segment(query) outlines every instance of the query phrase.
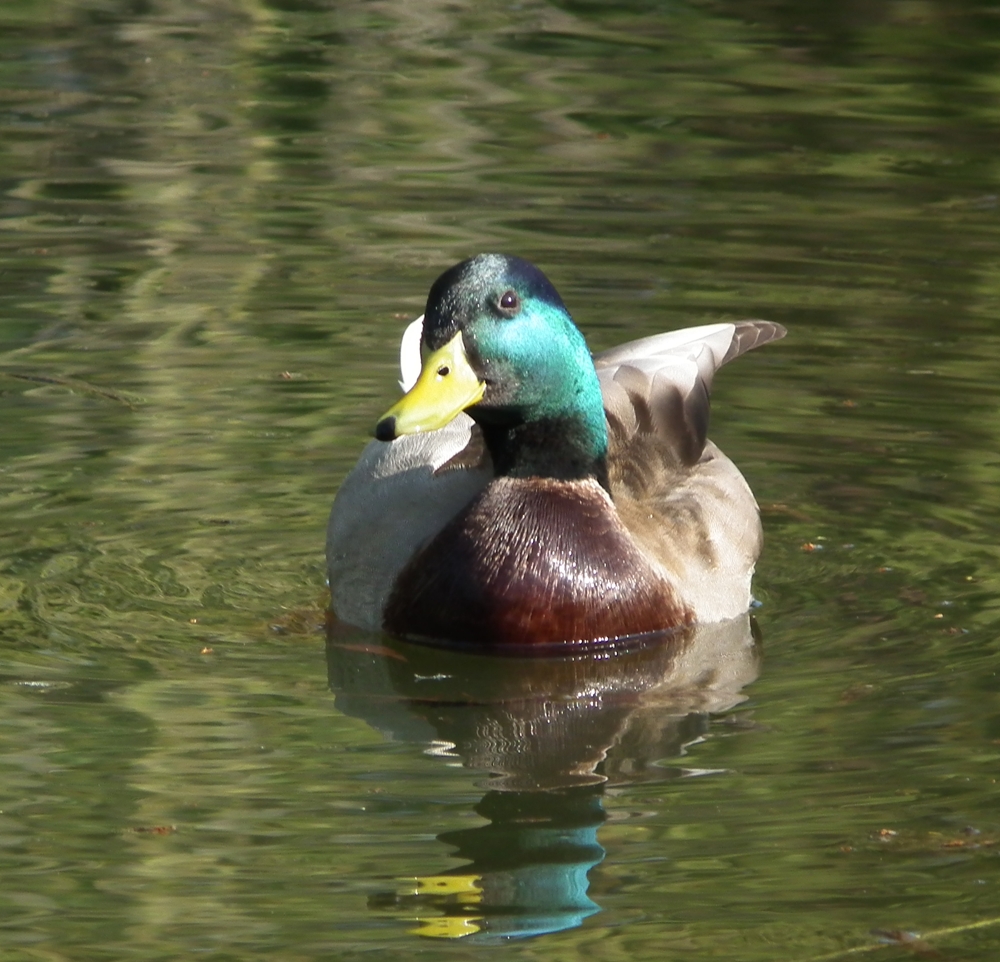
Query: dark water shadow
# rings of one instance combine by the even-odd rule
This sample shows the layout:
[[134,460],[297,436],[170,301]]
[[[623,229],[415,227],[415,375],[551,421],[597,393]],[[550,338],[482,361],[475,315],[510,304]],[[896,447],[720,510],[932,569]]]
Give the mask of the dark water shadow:
[[727,710],[745,699],[741,690],[758,676],[761,641],[750,616],[720,624],[703,626],[634,644],[554,657],[496,657],[384,639],[373,645],[369,637],[330,630],[327,641],[328,676],[338,710],[363,720],[389,739],[417,744],[427,753],[482,774],[486,793],[474,808],[489,824],[437,836],[468,863],[437,876],[416,879],[403,890],[373,896],[370,907],[420,919],[417,935],[499,942],[574,928],[601,909],[588,895],[588,871],[605,858],[597,830],[606,819],[602,801],[608,787],[681,777],[691,771],[661,762],[683,755],[684,746],[705,734],[711,714]]

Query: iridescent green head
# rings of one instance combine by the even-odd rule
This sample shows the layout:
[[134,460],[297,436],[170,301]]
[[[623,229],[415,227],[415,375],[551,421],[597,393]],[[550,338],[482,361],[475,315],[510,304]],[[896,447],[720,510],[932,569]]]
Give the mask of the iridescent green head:
[[442,427],[464,409],[480,424],[498,475],[568,478],[595,476],[603,481],[607,435],[600,387],[588,347],[554,287],[539,269],[518,257],[483,253],[446,271],[432,285],[426,306],[422,340],[424,360],[421,376],[412,390],[379,421],[375,435],[381,440]]

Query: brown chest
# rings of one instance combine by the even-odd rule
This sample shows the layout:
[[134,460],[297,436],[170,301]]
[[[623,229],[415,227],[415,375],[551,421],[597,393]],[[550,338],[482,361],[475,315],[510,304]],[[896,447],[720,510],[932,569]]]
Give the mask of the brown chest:
[[609,499],[597,483],[500,478],[494,481],[409,562],[398,578],[385,609],[384,626],[391,633],[491,646],[547,644],[620,638],[689,624],[694,618],[661,573],[651,565],[618,518]]

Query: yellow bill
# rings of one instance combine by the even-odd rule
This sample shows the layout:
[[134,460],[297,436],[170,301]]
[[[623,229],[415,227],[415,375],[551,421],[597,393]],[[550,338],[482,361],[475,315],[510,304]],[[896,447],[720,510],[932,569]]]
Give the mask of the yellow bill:
[[485,384],[478,379],[470,364],[464,348],[462,333],[458,332],[449,342],[426,358],[416,383],[404,397],[385,413],[376,426],[375,437],[388,442],[402,435],[432,431],[444,427],[462,411],[481,400],[485,390]]

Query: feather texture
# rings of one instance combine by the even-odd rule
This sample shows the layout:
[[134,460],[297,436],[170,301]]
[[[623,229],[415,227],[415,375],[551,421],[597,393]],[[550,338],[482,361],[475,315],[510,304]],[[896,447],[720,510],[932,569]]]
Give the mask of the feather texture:
[[785,335],[785,328],[772,322],[752,320],[691,328],[636,340],[596,355],[594,361],[601,387],[609,427],[623,442],[638,434],[656,436],[681,463],[690,466],[699,461],[706,441],[709,419],[711,386],[717,369],[744,353]]

